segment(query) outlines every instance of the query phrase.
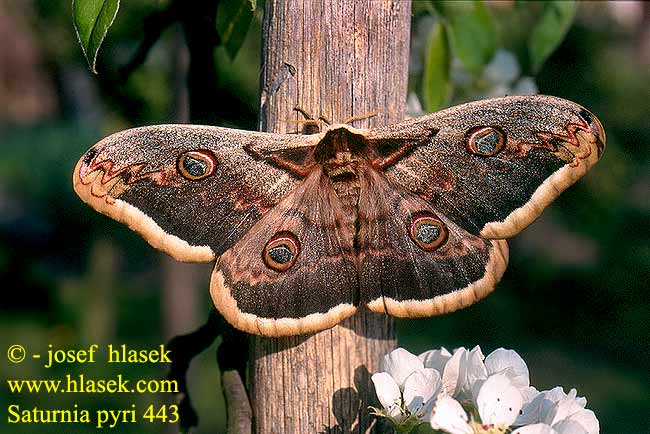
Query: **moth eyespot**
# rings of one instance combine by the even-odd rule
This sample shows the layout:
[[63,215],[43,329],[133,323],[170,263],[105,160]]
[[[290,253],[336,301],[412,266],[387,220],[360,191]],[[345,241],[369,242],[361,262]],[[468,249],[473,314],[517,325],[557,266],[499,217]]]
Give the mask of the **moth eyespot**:
[[469,131],[466,136],[466,142],[467,148],[472,154],[483,156],[493,156],[503,149],[506,141],[505,134],[503,131],[495,127],[476,127]]
[[409,232],[411,239],[422,249],[426,251],[432,251],[438,248],[445,243],[448,237],[448,231],[446,225],[441,221],[429,213],[419,213],[414,216],[410,225]]
[[266,244],[263,251],[263,259],[265,264],[270,268],[276,271],[281,272],[288,270],[295,263],[300,251],[300,245],[295,235],[287,231],[276,233]]
[[190,151],[186,152],[179,157],[177,161],[177,168],[181,175],[187,179],[192,180],[198,180],[203,179],[213,174],[217,166],[217,162],[215,157],[210,151],[204,150],[198,151]]

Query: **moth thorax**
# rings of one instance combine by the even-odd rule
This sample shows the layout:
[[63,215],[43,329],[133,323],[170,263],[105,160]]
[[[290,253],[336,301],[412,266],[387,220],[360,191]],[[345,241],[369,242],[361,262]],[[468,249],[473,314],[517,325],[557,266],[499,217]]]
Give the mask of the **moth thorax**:
[[344,128],[338,128],[328,131],[325,137],[318,145],[314,154],[316,161],[322,165],[324,173],[335,182],[339,178],[356,178],[360,161],[365,153],[367,147],[365,141],[360,137],[351,133]]
[[344,205],[348,204],[356,206],[359,190],[359,157],[350,151],[347,150],[343,151],[337,151],[332,158],[324,162],[323,167],[324,172],[331,182],[334,189]]
[[323,163],[324,173],[333,181],[338,181],[355,178],[357,177],[359,158],[350,151],[339,151],[331,158]]

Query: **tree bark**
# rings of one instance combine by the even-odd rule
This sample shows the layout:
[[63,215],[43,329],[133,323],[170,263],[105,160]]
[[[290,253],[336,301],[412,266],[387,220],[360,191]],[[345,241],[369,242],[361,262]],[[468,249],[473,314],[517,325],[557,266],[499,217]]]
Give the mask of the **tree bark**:
[[[263,36],[260,126],[262,130],[285,133],[300,130],[296,123],[286,121],[304,119],[294,109],[297,105],[315,117],[324,116],[336,123],[353,116],[376,113],[375,117],[368,117],[354,123],[355,127],[372,127],[402,120],[406,98],[411,3],[405,0],[267,0]],[[251,395],[256,433],[353,433],[380,432],[372,423],[367,407],[377,403],[369,375],[378,369],[382,356],[396,345],[394,319],[360,309],[360,313],[331,329],[312,335],[275,339],[251,337]]]

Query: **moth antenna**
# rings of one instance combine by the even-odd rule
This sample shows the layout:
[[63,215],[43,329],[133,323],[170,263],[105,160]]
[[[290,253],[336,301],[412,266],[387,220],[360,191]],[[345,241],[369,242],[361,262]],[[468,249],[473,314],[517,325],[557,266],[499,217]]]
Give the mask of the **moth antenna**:
[[344,124],[350,124],[355,121],[366,119],[377,116],[380,113],[376,111],[374,112],[369,112],[359,115],[355,115],[348,118],[344,121]]
[[298,106],[297,106],[293,108],[295,109],[294,110],[302,114],[306,119],[307,120],[302,122],[304,122],[315,121],[313,122],[320,121],[327,125],[327,126],[331,126],[332,122],[326,117],[322,115],[320,115],[317,119],[312,115],[310,114],[305,110]]
[[305,110],[298,106],[295,106],[293,110],[298,112],[302,114],[306,119],[307,120],[315,120],[314,117]]
[[314,119],[308,119],[300,120],[290,119],[288,120],[284,120],[281,122],[290,123],[302,124],[309,123],[313,123],[318,121]]
[[320,115],[317,119],[325,123],[326,125],[331,126],[332,124],[332,123],[329,119],[322,115]]

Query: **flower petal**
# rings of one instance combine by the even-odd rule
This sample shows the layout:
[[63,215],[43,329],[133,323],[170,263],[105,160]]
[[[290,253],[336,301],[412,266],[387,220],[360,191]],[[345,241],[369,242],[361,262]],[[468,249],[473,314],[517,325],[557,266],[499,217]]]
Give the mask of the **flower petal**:
[[512,432],[512,434],[558,434],[551,426],[541,423],[529,425],[519,428]]
[[499,348],[488,355],[485,360],[485,364],[488,374],[489,375],[506,371],[506,375],[510,378],[514,386],[520,388],[528,387],[530,385],[529,378],[529,371],[527,366],[523,359],[513,350],[507,350],[503,348]]
[[[575,389],[571,389],[571,391],[562,398],[557,401],[550,410],[543,421],[553,426],[557,423],[579,412],[584,410],[584,406],[583,402],[587,402],[583,398],[579,398]],[[554,397],[558,397],[565,393],[556,392]]]
[[425,368],[431,368],[436,369],[441,375],[443,371],[446,364],[453,355],[445,348],[443,347],[439,350],[430,350],[421,354],[418,356],[422,361]]
[[535,387],[529,386],[528,387],[520,388],[519,389],[520,392],[524,401],[524,403],[528,403],[532,401],[535,397],[537,397],[540,393]]
[[571,389],[568,394],[564,392],[563,388],[561,386],[557,386],[550,390],[544,391],[539,393],[544,394],[546,398],[555,403],[567,398],[575,400],[583,409],[586,404],[586,399],[582,397],[577,397],[577,393],[576,389]]
[[459,382],[460,380],[460,367],[461,363],[466,357],[467,350],[461,347],[455,350],[451,358],[447,362],[444,367],[441,378],[442,380],[443,389],[448,395],[452,396],[456,395],[460,386]]
[[460,403],[454,399],[446,395],[442,395],[437,399],[430,418],[430,422],[433,429],[442,430],[450,434],[472,434],[473,431],[467,422],[468,417]]
[[488,377],[486,368],[483,362],[484,357],[479,346],[477,346],[468,352],[466,351],[460,363],[458,386],[456,391],[455,396],[463,398],[471,398],[472,388],[475,382],[479,380],[483,380]]
[[599,422],[596,417],[593,411],[587,409],[583,409],[571,415],[568,419],[565,419],[565,421],[571,421],[579,423],[582,428],[589,434],[599,434],[600,430]]
[[430,411],[436,397],[440,392],[442,386],[439,372],[431,368],[425,368],[425,369],[415,372],[407,378],[404,387],[403,399],[411,413],[419,417]]
[[487,379],[482,380],[480,379],[475,381],[472,385],[471,396],[471,400],[476,403],[481,388]]
[[523,404],[523,399],[518,389],[514,386],[509,378],[503,374],[496,374],[489,377],[482,385],[476,399],[476,405],[483,424],[504,424],[507,426],[511,426],[518,416]]
[[559,434],[589,434],[588,431],[577,422],[570,420],[563,420],[557,424],[553,425],[553,429]]
[[400,406],[402,397],[398,386],[392,376],[385,372],[381,372],[372,375],[371,379],[375,387],[377,397],[389,416],[396,417],[401,414]]
[[536,396],[528,403],[524,405],[514,424],[518,426],[530,424],[535,424],[547,419],[548,414],[555,404],[542,392]]
[[422,361],[415,355],[402,348],[397,348],[383,357],[381,365],[381,370],[391,375],[401,390],[403,390],[405,380],[414,372],[424,368]]

